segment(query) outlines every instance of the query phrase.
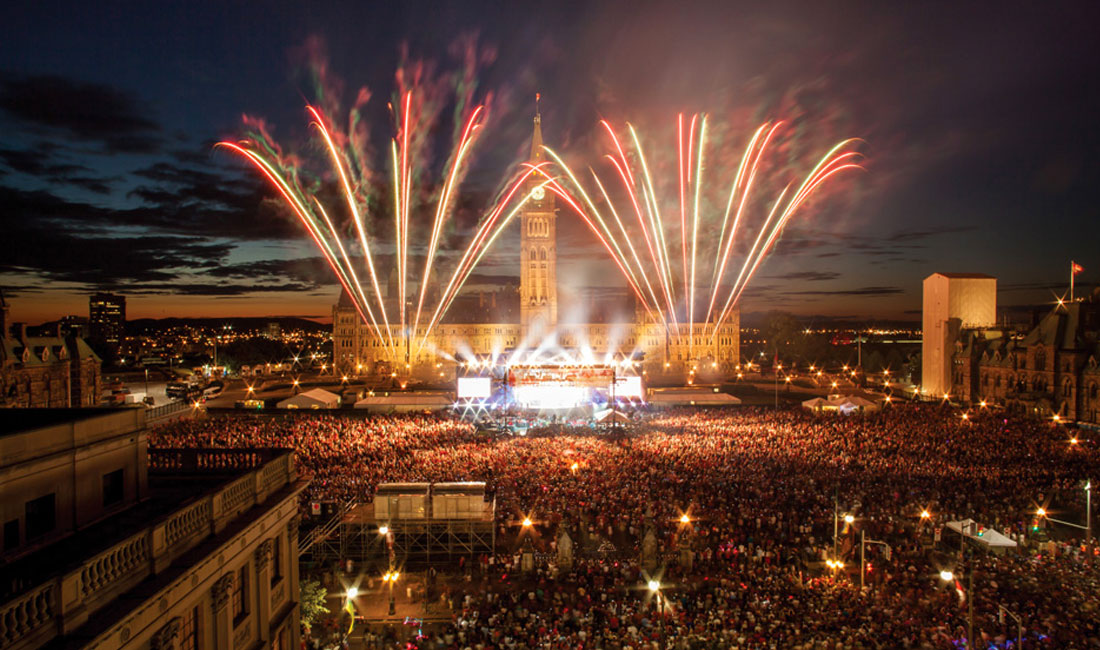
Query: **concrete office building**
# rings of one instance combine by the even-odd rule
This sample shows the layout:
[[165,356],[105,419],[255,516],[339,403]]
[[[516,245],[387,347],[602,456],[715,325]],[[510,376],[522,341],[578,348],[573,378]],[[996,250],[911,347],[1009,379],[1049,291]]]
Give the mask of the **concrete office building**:
[[952,385],[951,368],[951,359],[961,331],[993,327],[996,323],[996,279],[988,275],[973,273],[934,273],[923,280],[922,375],[921,384],[921,394],[938,396],[948,394]]

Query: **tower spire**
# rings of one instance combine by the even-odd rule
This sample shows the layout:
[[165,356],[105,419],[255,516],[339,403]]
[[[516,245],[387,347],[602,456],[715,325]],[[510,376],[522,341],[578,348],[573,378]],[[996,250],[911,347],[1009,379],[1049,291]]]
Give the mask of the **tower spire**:
[[544,159],[544,153],[542,149],[543,143],[541,131],[540,93],[536,93],[536,109],[533,121],[534,126],[531,144],[531,150],[530,161],[537,162]]

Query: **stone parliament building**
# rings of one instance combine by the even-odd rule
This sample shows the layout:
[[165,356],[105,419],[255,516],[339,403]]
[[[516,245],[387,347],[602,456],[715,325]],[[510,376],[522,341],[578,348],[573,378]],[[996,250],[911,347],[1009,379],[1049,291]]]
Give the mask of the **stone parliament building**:
[[[683,325],[679,336],[635,307],[633,322],[565,323],[559,316],[559,289],[573,300],[578,292],[559,286],[557,276],[556,206],[553,195],[537,187],[541,182],[532,179],[528,189],[532,196],[521,213],[520,269],[518,323],[514,317],[508,322],[458,322],[458,318],[443,318],[420,351],[410,351],[407,368],[395,367],[386,345],[377,339],[370,324],[363,322],[345,294],[333,309],[334,371],[350,375],[389,375],[393,373],[438,381],[455,377],[458,365],[470,357],[508,356],[513,350],[562,348],[575,357],[580,350],[591,353],[590,359],[620,361],[632,358],[649,377],[675,381],[698,375],[730,373],[740,363],[740,310],[736,307],[715,333],[713,323],[695,324],[694,345]],[[544,160],[540,115],[535,114],[530,159],[534,164]],[[390,325],[394,339],[402,340],[405,335],[398,325]],[[409,332],[410,338],[418,339],[423,336],[423,327],[417,332]],[[484,306],[479,315],[493,316]],[[569,310],[576,305],[568,301],[562,306]]]

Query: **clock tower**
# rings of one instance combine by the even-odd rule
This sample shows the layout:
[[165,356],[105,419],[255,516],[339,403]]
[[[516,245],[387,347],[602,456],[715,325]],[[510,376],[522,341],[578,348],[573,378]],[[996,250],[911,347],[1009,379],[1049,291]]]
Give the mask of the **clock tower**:
[[[539,187],[547,178],[537,173],[528,182],[527,192],[534,192],[521,213],[521,249],[520,308],[521,331],[528,345],[537,345],[545,337],[553,332],[557,324],[556,245],[556,212],[553,194]],[[536,95],[536,112],[531,147],[530,161],[536,164],[545,161],[545,154],[542,148],[541,118]]]

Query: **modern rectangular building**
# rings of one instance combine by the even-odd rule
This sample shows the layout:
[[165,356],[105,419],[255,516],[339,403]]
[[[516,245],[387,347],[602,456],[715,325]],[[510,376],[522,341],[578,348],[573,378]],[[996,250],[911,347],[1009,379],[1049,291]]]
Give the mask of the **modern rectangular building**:
[[10,412],[0,423],[0,517],[4,544],[0,553],[0,647],[12,650],[39,648],[186,648],[190,650],[293,649],[299,646],[298,497],[306,482],[298,477],[291,450],[148,449],[144,409],[30,409]]
[[977,329],[993,327],[996,323],[996,279],[989,275],[974,273],[934,273],[923,280],[922,372],[921,389],[922,395],[948,395],[951,387],[951,361],[961,329]]
[[89,299],[89,320],[88,324],[89,336],[94,342],[104,345],[113,350],[117,351],[123,340],[126,318],[126,300],[124,296],[101,292],[92,295]]

